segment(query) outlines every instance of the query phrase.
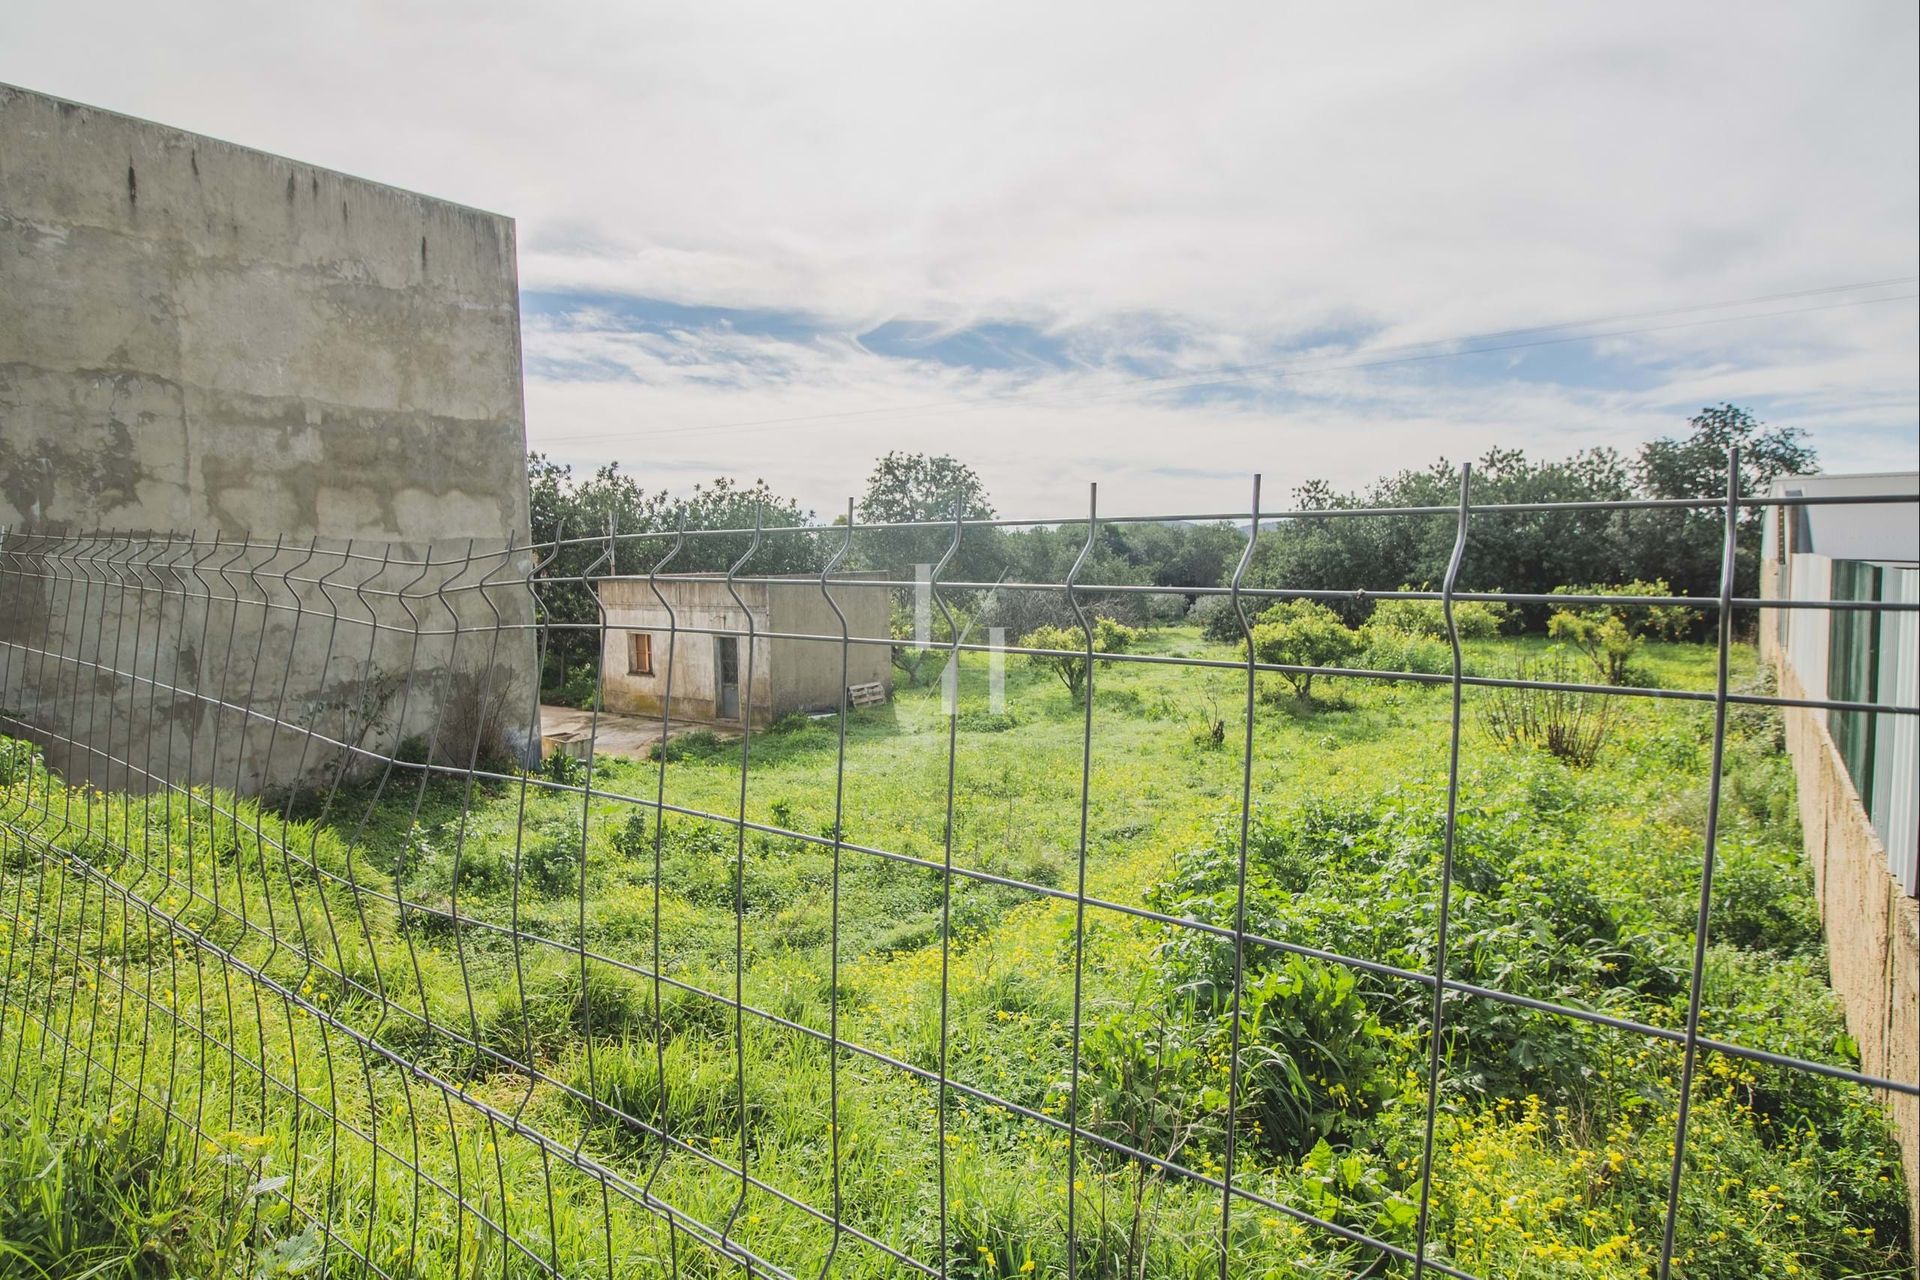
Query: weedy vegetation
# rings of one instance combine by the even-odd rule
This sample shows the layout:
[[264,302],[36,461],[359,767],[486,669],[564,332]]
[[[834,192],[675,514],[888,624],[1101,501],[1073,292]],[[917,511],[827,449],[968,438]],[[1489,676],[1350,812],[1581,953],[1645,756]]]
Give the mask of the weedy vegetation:
[[[1433,1258],[1501,1277],[1643,1277],[1658,1260],[1682,1054],[1672,1042],[1450,989],[1433,1026],[1434,971],[1451,701],[1446,684],[1261,676],[1255,700],[1241,986],[1227,940],[1239,904],[1243,673],[1107,660],[1008,664],[1006,707],[990,707],[985,655],[962,657],[948,826],[948,725],[934,678],[849,721],[843,809],[834,811],[838,726],[800,718],[754,734],[743,815],[738,741],[682,737],[657,761],[551,761],[522,781],[476,783],[411,767],[270,807],[209,790],[122,796],[66,784],[22,743],[0,754],[0,1273],[36,1277],[723,1275],[736,1265],[632,1202],[642,1193],[800,1275],[901,1276],[903,1263],[789,1203],[788,1196],[955,1277],[1067,1276],[1070,1203],[1078,1275],[1115,1280],[1216,1275],[1220,1191],[1166,1167],[1222,1178],[1232,1125],[1235,1186],[1290,1209],[1410,1248],[1418,1219],[1430,1036],[1442,1046],[1431,1212]],[[1673,1029],[1685,1022],[1711,751],[1710,706],[1467,689],[1447,971],[1461,982]],[[1694,1277],[1910,1275],[1908,1202],[1884,1117],[1864,1088],[1709,1052],[1697,1072],[1677,1229],[1677,1273]],[[1702,1026],[1706,1036],[1840,1065],[1858,1065],[1831,991],[1776,718],[1744,708],[1732,717]],[[1256,623],[1255,648],[1307,668],[1399,654],[1395,671],[1452,670],[1430,608],[1381,607],[1363,631],[1292,605]],[[1232,1277],[1329,1277],[1411,1271],[1286,1212],[1237,1201],[1227,1227]],[[1607,621],[1569,657],[1484,610],[1465,645],[1470,672],[1546,674],[1612,661]],[[1196,622],[1109,635],[1106,650],[1243,659],[1245,639],[1210,604]],[[1633,673],[1667,687],[1711,688],[1714,653],[1623,621]],[[1093,720],[1082,911],[1073,899],[1081,868],[1082,720]]]

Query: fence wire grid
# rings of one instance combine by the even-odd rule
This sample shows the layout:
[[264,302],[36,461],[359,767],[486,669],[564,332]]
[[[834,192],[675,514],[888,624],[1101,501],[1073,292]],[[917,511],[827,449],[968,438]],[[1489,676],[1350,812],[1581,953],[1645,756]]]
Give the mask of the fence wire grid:
[[[1769,610],[1920,611],[1913,602],[1772,600],[1735,594],[1736,541],[1749,512],[1840,503],[1914,503],[1913,496],[1742,497],[1734,458],[1723,499],[1476,505],[1463,467],[1457,507],[1262,512],[1257,478],[1248,510],[1151,517],[1233,523],[1246,540],[1229,580],[1167,587],[1084,580],[1102,528],[1149,518],[954,519],[920,523],[656,531],[591,530],[532,548],[303,542],[173,533],[9,531],[0,542],[0,730],[45,754],[2,741],[0,1067],[9,1108],[104,1108],[232,1184],[237,1273],[403,1277],[438,1256],[470,1275],[1062,1275],[1259,1274],[1256,1218],[1322,1243],[1328,1274],[1475,1277],[1437,1239],[1436,1126],[1448,1109],[1448,1026],[1466,1002],[1493,1002],[1679,1053],[1656,1272],[1686,1274],[1679,1226],[1697,1071],[1708,1054],[1915,1098],[1920,1084],[1758,1047],[1702,1022],[1729,714],[1752,706],[1913,717],[1920,707],[1787,696],[1732,684],[1735,643]],[[1450,951],[1468,694],[1503,689],[1697,707],[1711,716],[1711,757],[1684,1017],[1674,1026],[1459,978]],[[1248,908],[1252,822],[1265,804],[1254,769],[1264,679],[1287,674],[1445,688],[1444,807],[1431,866],[1432,965],[1419,967],[1257,931]],[[1247,1121],[1250,965],[1287,955],[1408,992],[1423,1005],[1419,1123],[1396,1222],[1358,1220],[1261,1176]],[[1141,663],[1235,682],[1238,791],[1223,798],[1233,897],[1224,923],[1091,891],[1089,877],[1102,673]],[[1206,944],[1226,958],[1224,1089],[1201,1116],[1121,1129],[1091,1120],[1089,979],[1115,920]],[[1065,876],[970,864],[957,845],[961,665],[1078,659],[1085,679]],[[954,975],[969,938],[955,923],[956,894],[970,885],[1061,908],[1071,994],[1057,1044],[1065,1076],[1044,1098],[1016,1096],[955,1065]],[[1697,513],[1723,531],[1717,595],[1619,596],[1461,590],[1475,520],[1647,510]],[[1470,669],[1455,610],[1470,600],[1509,606],[1685,606],[1705,617],[1715,666],[1711,689],[1617,685]],[[848,810],[858,655],[926,650],[950,672],[928,740],[945,743],[937,857]],[[931,1043],[869,1043],[846,1033],[853,868],[889,865],[937,886],[938,925],[917,944],[938,1009]],[[618,721],[595,686],[582,742],[544,759],[538,674],[558,645],[608,665],[622,631],[603,589],[618,580],[655,608],[664,692],[647,722],[657,764],[609,771],[600,743]],[[1260,536],[1292,520],[1450,520],[1453,546],[1437,585],[1417,590],[1298,590],[1248,582]],[[1448,669],[1427,672],[1262,662],[1251,641],[1262,608],[1292,599],[1438,602]],[[839,677],[816,744],[832,761],[817,826],[754,803],[757,753],[779,750],[780,728],[756,701],[776,641],[805,647]],[[771,957],[749,899],[767,848],[826,858],[825,971],[793,977],[819,999],[787,1001],[752,971]],[[732,760],[731,809],[672,795],[685,735],[714,725],[689,709],[687,649],[736,636],[743,717],[703,758]],[[1163,593],[1227,600],[1242,654],[1110,651],[1096,644],[1099,602]],[[948,572],[979,529],[1084,525],[1073,568],[1056,582],[967,581]],[[729,879],[717,966],[680,965],[662,936],[688,927],[669,842],[688,830]],[[983,1157],[1065,1206],[1044,1262],[977,1226]],[[1079,646],[1008,643],[962,624],[957,609],[990,593],[1043,593],[1065,602]],[[850,1172],[854,1092],[896,1109],[926,1101],[904,1169]],[[1108,1196],[1115,1169],[1213,1223],[1177,1270],[1142,1235],[1170,1225]],[[766,1135],[776,1089],[808,1073],[825,1077],[808,1168]],[[908,533],[933,549],[928,572],[850,570],[861,538]],[[932,632],[905,638],[855,603],[876,590],[895,603],[921,591]],[[774,587],[817,595],[827,625],[787,630],[751,594]],[[1027,1138],[994,1156],[964,1155],[956,1117],[986,1116]],[[559,797],[574,814],[562,827],[530,826],[528,813]],[[474,830],[482,800],[516,815],[510,829]],[[605,927],[609,884],[630,916],[624,934]],[[444,893],[422,892],[413,873],[447,865]],[[570,618],[559,594],[592,599],[597,618]],[[818,569],[765,568],[783,546]],[[481,855],[482,837],[511,847],[503,867]]]

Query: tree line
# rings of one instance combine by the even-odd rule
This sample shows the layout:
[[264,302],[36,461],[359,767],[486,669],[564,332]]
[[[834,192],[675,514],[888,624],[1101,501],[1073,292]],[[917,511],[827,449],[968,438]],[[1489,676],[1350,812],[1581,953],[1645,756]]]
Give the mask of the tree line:
[[[1464,590],[1544,594],[1567,586],[1665,580],[1677,594],[1711,597],[1719,593],[1725,523],[1724,509],[1566,510],[1472,514],[1459,586]],[[1649,441],[1631,456],[1609,448],[1588,449],[1561,460],[1534,460],[1519,449],[1493,449],[1475,464],[1471,493],[1474,505],[1607,502],[1725,497],[1728,450],[1740,447],[1739,494],[1758,495],[1778,476],[1811,473],[1818,461],[1798,428],[1768,428],[1745,409],[1726,403],[1694,414],[1685,436]],[[1423,469],[1402,470],[1359,492],[1342,493],[1316,481],[1295,492],[1296,509],[1309,513],[1384,507],[1443,507],[1443,514],[1415,517],[1303,515],[1260,543],[1250,572],[1261,585],[1374,591],[1441,582],[1456,537],[1459,484],[1458,466],[1443,460]],[[1739,517],[1736,540],[1735,595],[1757,595],[1763,514],[1749,509]],[[1351,622],[1369,606],[1357,600],[1345,608]],[[1522,612],[1536,626],[1545,614],[1537,606]]]
[[[1245,528],[1223,523],[1159,522],[1101,524],[1088,548],[1085,522],[999,528],[967,527],[955,541],[953,518],[993,519],[997,510],[977,472],[952,456],[892,452],[875,462],[856,505],[856,530],[843,565],[911,581],[917,566],[947,562],[940,581],[972,584],[941,593],[966,628],[1001,627],[1012,637],[1076,622],[1062,583],[1085,549],[1078,582],[1140,591],[1082,593],[1082,607],[1126,625],[1143,625],[1220,613],[1221,603],[1198,592],[1227,584],[1245,549]],[[528,457],[532,532],[536,544],[559,543],[539,591],[550,618],[569,625],[551,636],[545,674],[550,689],[595,657],[598,610],[584,579],[608,573],[646,573],[669,555],[673,533],[812,525],[814,514],[765,483],[718,479],[680,495],[648,489],[613,463],[577,479],[570,468],[535,452]],[[1315,480],[1293,491],[1290,516],[1265,522],[1246,577],[1247,586],[1351,592],[1335,609],[1351,626],[1365,622],[1376,606],[1369,593],[1440,583],[1456,536],[1459,467],[1443,459],[1346,492]],[[1567,587],[1665,581],[1676,594],[1717,595],[1725,524],[1722,508],[1476,512],[1469,521],[1460,589],[1545,594]],[[1534,459],[1521,448],[1495,449],[1474,463],[1473,505],[1616,502],[1642,498],[1718,498],[1725,495],[1727,450],[1740,447],[1739,493],[1758,494],[1777,476],[1811,472],[1818,461],[1798,428],[1768,426],[1739,406],[1722,403],[1691,416],[1685,434],[1648,442],[1632,453],[1596,447],[1559,459]],[[841,546],[830,532],[763,534],[743,573],[817,572]],[[725,570],[753,546],[750,533],[691,536],[665,567],[668,572]],[[1738,521],[1735,593],[1757,595],[1762,514],[1746,511]],[[1373,508],[1442,508],[1426,515],[1335,514]],[[1520,624],[1544,627],[1549,611],[1538,607],[1515,611]],[[908,636],[913,612],[904,597],[896,629]],[[1022,590],[1019,584],[1056,584],[1050,591]]]

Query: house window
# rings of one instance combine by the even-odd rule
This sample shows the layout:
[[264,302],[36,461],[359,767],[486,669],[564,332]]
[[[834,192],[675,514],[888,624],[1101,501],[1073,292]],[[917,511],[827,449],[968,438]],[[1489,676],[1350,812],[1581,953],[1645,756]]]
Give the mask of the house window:
[[644,675],[649,676],[653,675],[652,652],[652,637],[650,633],[634,632],[628,635],[628,675]]

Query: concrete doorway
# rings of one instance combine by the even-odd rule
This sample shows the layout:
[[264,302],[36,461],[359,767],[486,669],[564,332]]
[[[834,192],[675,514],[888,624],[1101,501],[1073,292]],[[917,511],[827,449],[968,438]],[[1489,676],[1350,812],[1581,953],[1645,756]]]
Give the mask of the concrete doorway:
[[717,682],[716,715],[721,720],[734,720],[740,718],[739,663],[738,637],[720,635],[716,640],[716,662]]

